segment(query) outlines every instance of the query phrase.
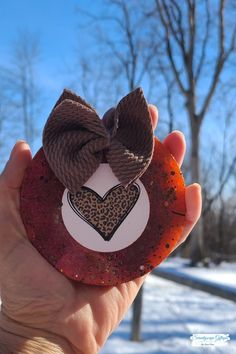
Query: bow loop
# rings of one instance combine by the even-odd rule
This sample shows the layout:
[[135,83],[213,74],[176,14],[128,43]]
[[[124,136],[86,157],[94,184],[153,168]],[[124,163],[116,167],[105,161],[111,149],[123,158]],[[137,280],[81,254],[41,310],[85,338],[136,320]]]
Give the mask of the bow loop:
[[43,136],[43,144],[45,155],[49,164],[57,177],[69,190],[74,192],[78,190],[95,171],[98,167],[103,157],[103,150],[109,146],[109,138],[105,128],[95,111],[88,107],[78,102],[69,99],[65,99],[55,106],[45,126]]
[[153,133],[151,121],[147,103],[144,97],[142,90],[138,88],[123,98],[118,105],[115,112],[115,119],[118,123],[118,127],[113,141],[107,154],[107,159],[114,173],[121,182],[122,184],[127,185],[131,183],[143,174],[151,161],[153,150]]
[[141,176],[145,171],[151,161],[153,150],[153,135],[151,121],[147,103],[144,97],[141,89],[137,89],[122,99],[116,108],[110,109],[104,116],[103,120],[100,119],[95,110],[80,97],[67,90],[64,91],[54,107],[46,123],[43,134],[43,146],[46,158],[50,166],[59,180],[73,193],[79,190],[94,172],[95,172],[105,155],[115,175],[123,185],[128,185]]

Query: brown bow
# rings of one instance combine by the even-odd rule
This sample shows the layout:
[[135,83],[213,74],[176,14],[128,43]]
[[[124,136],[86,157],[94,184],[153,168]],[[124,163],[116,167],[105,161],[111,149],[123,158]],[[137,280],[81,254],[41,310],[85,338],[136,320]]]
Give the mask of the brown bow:
[[151,161],[153,152],[153,133],[150,116],[147,103],[145,99],[141,88],[137,88],[121,100],[116,107],[109,110],[101,120],[94,109],[80,97],[68,90],[64,90],[53,109],[46,123],[43,134],[43,147],[46,158],[50,166],[59,180],[73,193],[77,192],[85,183],[96,170],[103,159],[104,155],[113,172],[121,183],[126,186],[133,182],[144,173]]

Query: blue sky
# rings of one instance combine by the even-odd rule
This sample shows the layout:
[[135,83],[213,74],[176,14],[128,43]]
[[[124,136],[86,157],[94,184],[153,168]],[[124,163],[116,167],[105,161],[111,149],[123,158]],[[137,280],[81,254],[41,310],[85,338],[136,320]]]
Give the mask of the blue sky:
[[[39,64],[37,72],[40,86],[44,91],[44,100],[40,116],[38,120],[38,126],[41,131],[41,129],[51,109],[67,82],[67,72],[72,62],[75,51],[84,51],[89,48],[91,39],[88,34],[87,30],[79,30],[79,8],[83,9],[87,9],[88,0],[42,0],[38,1],[34,0],[9,0],[0,2],[0,65],[7,65],[11,59],[11,52],[13,44],[16,40],[19,31],[28,31],[36,35],[39,39],[41,52]],[[93,7],[88,10],[96,12],[100,11],[101,1],[93,1]],[[40,145],[40,137],[35,145],[37,149]]]
[[[42,0],[38,1],[34,0],[9,0],[0,2],[0,29],[2,34],[0,38],[1,52],[1,60],[7,59],[7,52],[9,47],[16,37],[19,30],[25,29],[40,35],[44,58],[48,66],[52,68],[62,60],[68,58],[75,44],[75,33],[78,38],[79,33],[78,28],[78,20],[79,12],[78,8],[86,9],[88,2],[85,0]],[[82,49],[87,38],[84,31],[79,37],[79,43]],[[90,11],[99,11],[100,5],[100,1],[95,1],[93,7]]]
[[26,0],[18,1],[11,0],[7,1],[1,2],[0,11],[0,27],[2,35],[0,39],[1,49],[1,59],[5,60],[7,57],[9,48],[11,44],[15,39],[19,30],[28,30],[37,34],[40,36],[41,45],[43,49],[43,58],[46,62],[49,69],[55,68],[55,59],[57,63],[61,59],[66,59],[70,52],[73,46],[73,35],[76,28],[76,22],[75,9],[78,1],[54,0],[46,1],[48,0],[34,1]]
[[[93,47],[92,30],[88,27],[81,26],[85,17],[84,14],[80,14],[79,9],[91,12],[97,15],[102,12],[105,2],[104,0],[95,0],[91,2],[84,0],[17,0],[2,1],[0,3],[0,43],[0,65],[7,65],[11,59],[11,50],[19,31],[27,31],[39,37],[41,52],[41,56],[37,70],[40,87],[44,90],[45,95],[43,105],[38,121],[40,131],[51,109],[65,86],[69,86],[70,82],[69,75],[69,69],[74,66],[75,57],[75,53],[85,53],[91,51]],[[40,139],[38,139],[37,148],[40,143]],[[113,30],[109,26],[109,31]]]
[[[41,58],[38,69],[38,75],[40,87],[44,90],[44,99],[41,112],[38,118],[38,125],[40,132],[39,137],[35,145],[35,151],[41,144],[41,130],[49,114],[51,109],[65,86],[69,85],[68,74],[68,69],[74,65],[74,58],[75,52],[83,53],[90,50],[93,44],[89,27],[84,28],[79,26],[81,16],[79,12],[79,8],[92,12],[96,14],[100,13],[104,5],[104,0],[97,0],[90,2],[86,0],[9,0],[5,1],[1,0],[0,5],[0,65],[6,65],[10,59],[12,45],[16,39],[19,31],[23,30],[27,30],[39,36],[41,51]],[[183,112],[179,108],[177,103],[176,108],[177,111],[176,116],[180,116],[179,123],[179,127],[188,133],[188,125]],[[212,137],[212,130],[208,128],[211,121],[207,118],[204,123],[204,135],[208,137],[204,139],[207,145]],[[161,118],[165,116],[165,112],[161,111]]]

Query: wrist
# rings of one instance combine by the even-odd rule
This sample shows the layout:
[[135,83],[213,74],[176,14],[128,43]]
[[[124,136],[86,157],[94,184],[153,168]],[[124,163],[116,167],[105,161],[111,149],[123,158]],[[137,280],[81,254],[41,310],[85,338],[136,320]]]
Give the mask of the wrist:
[[70,344],[65,338],[43,330],[26,327],[23,325],[10,319],[6,316],[0,313],[0,353],[3,354],[67,354],[82,354],[76,350]]

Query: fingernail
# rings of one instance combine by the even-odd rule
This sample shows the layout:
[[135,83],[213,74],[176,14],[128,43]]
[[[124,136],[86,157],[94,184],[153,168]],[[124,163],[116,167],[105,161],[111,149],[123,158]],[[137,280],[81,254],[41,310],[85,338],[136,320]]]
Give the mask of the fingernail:
[[156,105],[152,104],[147,105],[150,107],[148,108],[154,109],[158,114],[158,109]]
[[198,188],[199,190],[200,193],[202,189],[202,188],[200,184],[196,182],[192,184],[194,186]]
[[178,130],[173,130],[172,133],[174,133],[180,135],[185,139],[185,137],[184,133]]

